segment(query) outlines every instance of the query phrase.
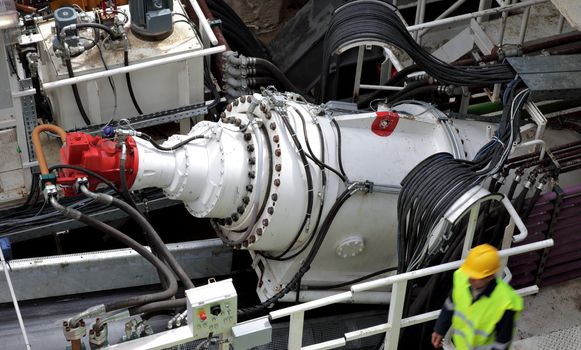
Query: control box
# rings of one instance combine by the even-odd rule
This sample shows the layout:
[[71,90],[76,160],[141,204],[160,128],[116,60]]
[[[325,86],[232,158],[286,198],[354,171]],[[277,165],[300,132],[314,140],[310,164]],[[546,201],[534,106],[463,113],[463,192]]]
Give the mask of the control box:
[[237,294],[231,279],[227,279],[191,289],[186,291],[187,305],[187,317],[188,325],[191,329],[195,340],[205,338],[211,333],[217,335],[231,332],[232,327],[237,323]]

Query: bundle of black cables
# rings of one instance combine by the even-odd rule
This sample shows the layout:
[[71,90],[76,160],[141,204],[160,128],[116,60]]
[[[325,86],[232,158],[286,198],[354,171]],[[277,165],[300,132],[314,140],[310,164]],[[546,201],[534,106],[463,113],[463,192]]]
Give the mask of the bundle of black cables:
[[265,45],[259,40],[255,36],[238,15],[224,0],[208,0],[207,3],[210,10],[215,18],[221,20],[221,29],[229,45],[232,49],[241,53],[247,56],[252,56],[267,59],[271,58]]
[[478,152],[472,161],[458,159],[454,159],[452,155],[447,153],[438,153],[429,157],[416,166],[402,181],[402,190],[398,199],[398,230],[397,235],[398,259],[398,272],[409,271],[429,265],[428,248],[428,238],[447,211],[455,202],[471,188],[481,183],[486,179],[502,170],[503,166],[507,159],[511,149],[519,134],[520,112],[529,95],[528,89],[524,89],[515,95],[515,89],[520,80],[515,80],[508,85],[503,99],[504,105],[503,115],[496,136]]
[[415,63],[440,82],[453,85],[475,87],[508,82],[515,78],[515,74],[509,65],[504,63],[478,66],[453,66],[436,58],[423,49],[412,37],[396,13],[397,8],[386,3],[372,0],[359,0],[342,5],[334,13],[324,39],[320,103],[329,98],[329,90],[334,87],[329,86],[329,73],[331,61],[338,49],[348,44],[367,41],[381,42],[393,45],[405,51]]

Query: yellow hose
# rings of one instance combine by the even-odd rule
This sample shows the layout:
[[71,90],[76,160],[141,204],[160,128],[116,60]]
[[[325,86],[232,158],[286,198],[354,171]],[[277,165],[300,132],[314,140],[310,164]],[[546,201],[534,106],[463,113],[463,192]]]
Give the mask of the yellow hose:
[[64,145],[66,142],[66,132],[60,127],[55,125],[49,124],[43,124],[34,128],[32,135],[32,141],[34,148],[40,171],[42,175],[48,175],[49,173],[48,167],[43,150],[40,138],[40,133],[47,131],[55,133],[59,135]]

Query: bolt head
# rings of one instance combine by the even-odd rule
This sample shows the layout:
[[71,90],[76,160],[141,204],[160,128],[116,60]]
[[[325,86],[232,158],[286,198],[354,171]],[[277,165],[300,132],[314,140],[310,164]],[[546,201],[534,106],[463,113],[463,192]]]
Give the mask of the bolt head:
[[275,152],[274,152],[277,157],[280,157],[281,155],[281,151],[280,149],[276,149]]
[[267,219],[263,219],[262,222],[263,226],[265,226],[265,227],[269,225],[269,220]]
[[267,213],[271,215],[274,213],[274,209],[273,207],[269,207],[268,209],[267,207]]
[[281,164],[276,164],[275,166],[275,170],[278,172],[280,172],[282,167],[281,168]]
[[275,179],[273,182],[275,186],[278,186],[276,187],[280,186],[280,179]]
[[277,193],[273,193],[271,196],[271,198],[273,201],[277,201],[278,199],[278,195]]
[[275,130],[276,128],[276,123],[272,122],[269,126],[271,130]]

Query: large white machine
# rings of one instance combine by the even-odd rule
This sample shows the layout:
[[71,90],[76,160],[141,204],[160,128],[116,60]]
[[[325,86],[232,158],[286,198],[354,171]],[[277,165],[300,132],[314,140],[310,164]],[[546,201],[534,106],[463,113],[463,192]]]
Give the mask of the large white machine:
[[[309,271],[301,278],[301,287],[323,287],[351,280],[396,265],[397,200],[401,181],[412,168],[428,156],[440,152],[448,152],[462,159],[471,159],[476,151],[487,142],[487,124],[477,122],[465,124],[460,131],[439,111],[431,106],[414,102],[397,105],[390,110],[380,110],[374,113],[348,114],[324,105],[318,106],[307,103],[298,95],[267,90],[262,94],[240,97],[228,105],[219,122],[201,121],[186,135],[174,135],[161,145],[150,142],[149,137],[127,128],[117,129],[117,137],[126,137],[130,190],[152,187],[162,188],[168,197],[182,201],[190,213],[197,217],[211,218],[217,234],[227,244],[237,249],[248,249],[253,257],[253,266],[259,278],[257,290],[261,299],[266,300],[282,290],[303,267]],[[76,149],[74,145],[80,134],[71,133],[62,161],[92,167],[95,172],[108,172],[88,160],[94,153],[94,148]]]

